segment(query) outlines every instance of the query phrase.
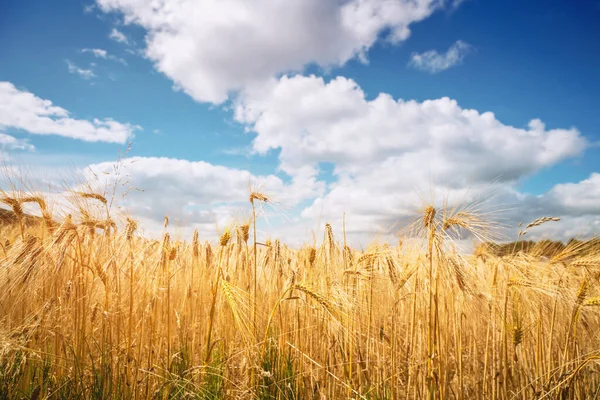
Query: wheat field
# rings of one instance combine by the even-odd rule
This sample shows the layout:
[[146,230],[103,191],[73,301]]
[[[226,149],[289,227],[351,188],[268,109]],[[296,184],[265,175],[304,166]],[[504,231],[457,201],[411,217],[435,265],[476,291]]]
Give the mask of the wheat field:
[[[492,226],[473,210],[426,207],[410,228],[416,240],[392,245],[375,243],[362,251],[349,247],[343,234],[336,236],[328,223],[319,239],[296,249],[278,240],[256,241],[257,208],[271,199],[258,192],[250,193],[248,207],[251,217],[222,229],[219,241],[209,242],[196,233],[184,240],[173,240],[167,219],[160,241],[141,236],[136,221],[112,213],[104,196],[93,192],[77,193],[77,213],[53,216],[43,197],[34,194],[6,192],[0,199],[12,219],[0,227],[0,399],[343,399],[573,399],[596,398],[600,392],[600,251],[588,242],[573,242],[547,258],[539,249],[498,255],[481,245],[473,255],[460,254],[452,243],[461,234],[483,237]],[[544,217],[525,226],[520,235],[554,219]],[[38,208],[40,217],[30,217],[22,211],[25,205]]]

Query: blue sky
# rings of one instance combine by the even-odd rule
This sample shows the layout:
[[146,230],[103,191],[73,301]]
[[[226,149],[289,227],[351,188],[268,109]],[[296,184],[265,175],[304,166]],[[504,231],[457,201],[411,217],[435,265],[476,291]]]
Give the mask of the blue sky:
[[[600,150],[600,114],[597,106],[600,94],[600,4],[596,1],[491,1],[473,0],[362,1],[346,0],[311,1],[292,0],[282,9],[277,1],[260,0],[249,11],[242,1],[159,1],[156,10],[134,0],[62,1],[58,3],[36,0],[3,2],[0,13],[0,81],[4,82],[5,101],[0,103],[0,140],[4,156],[41,172],[52,167],[106,169],[129,140],[139,166],[130,168],[131,180],[146,191],[125,204],[150,227],[159,225],[165,211],[179,214],[182,227],[210,230],[215,221],[238,209],[247,191],[246,176],[281,194],[288,221],[267,229],[287,237],[294,226],[304,233],[313,228],[317,219],[338,222],[345,211],[355,223],[357,236],[377,232],[414,207],[414,191],[429,191],[429,184],[450,197],[492,188],[514,209],[513,222],[547,212],[560,213],[563,225],[547,234],[594,234],[598,226],[600,186]],[[46,115],[28,101],[16,109],[16,95],[28,94],[68,111],[69,119],[88,123],[86,136],[76,136],[75,129],[39,122]],[[119,123],[100,135],[95,118]],[[398,100],[415,102],[415,108],[398,105]],[[543,128],[532,129],[530,121],[540,119]],[[392,102],[375,101],[383,92]],[[227,196],[207,196],[216,188]],[[171,194],[165,196],[164,183],[169,182]],[[477,116],[465,117],[466,110],[475,110]],[[59,114],[50,118],[64,125]]]

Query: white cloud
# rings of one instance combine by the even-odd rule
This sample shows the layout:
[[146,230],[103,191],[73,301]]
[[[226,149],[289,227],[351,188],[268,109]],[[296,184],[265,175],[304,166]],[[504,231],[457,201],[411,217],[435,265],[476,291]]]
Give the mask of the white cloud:
[[123,143],[132,138],[134,131],[141,128],[135,125],[115,121],[109,118],[88,120],[72,118],[69,112],[63,108],[56,106],[49,100],[42,99],[29,92],[17,89],[11,82],[0,82],[0,128],[12,128],[24,130],[32,134],[49,135],[57,135],[90,142],[100,142]]
[[0,133],[0,148],[4,150],[16,150],[35,151],[35,147],[29,143],[27,139],[19,139],[4,133]]
[[[355,58],[366,62],[369,49],[380,39],[396,44],[410,37],[410,26],[445,6],[456,7],[462,0],[257,0],[251,3],[241,0],[163,0],[152,2],[136,0],[95,0],[103,12],[122,12],[125,24],[135,24],[147,30],[145,55],[179,88],[198,101],[222,103],[237,91],[235,118],[256,134],[252,146],[254,153],[279,152],[279,168],[292,178],[289,184],[274,175],[256,177],[243,170],[194,161],[163,158],[134,157],[125,168],[133,186],[145,189],[146,193],[130,192],[125,203],[143,221],[159,229],[165,213],[184,227],[201,227],[206,232],[214,232],[215,222],[247,204],[248,180],[261,179],[272,193],[283,194],[302,209],[283,225],[273,228],[273,234],[305,235],[317,220],[333,222],[339,228],[345,212],[350,234],[361,236],[379,232],[412,212],[420,203],[416,191],[428,192],[431,187],[455,200],[486,190],[497,190],[500,200],[514,203],[523,218],[554,211],[564,216],[562,232],[574,233],[584,213],[599,214],[591,207],[581,210],[567,200],[585,193],[594,193],[586,181],[556,187],[542,196],[529,196],[516,191],[516,182],[536,172],[582,153],[588,143],[576,129],[547,129],[540,120],[532,120],[526,128],[503,124],[492,113],[462,108],[449,97],[421,102],[400,100],[384,93],[369,101],[354,81],[340,77],[328,82],[313,76],[282,76],[312,64],[324,67],[340,66]],[[470,46],[459,40],[443,55],[434,50],[413,55],[412,66],[436,73],[461,62]],[[111,172],[113,163],[93,164],[92,171]],[[323,162],[333,165],[333,178],[322,178]],[[110,37],[127,44],[127,37],[115,28]],[[519,216],[509,215],[511,223]],[[594,175],[588,179],[596,186]]]
[[116,56],[112,54],[109,54],[106,50],[102,49],[94,48],[85,48],[80,51],[83,53],[89,53],[93,54],[96,58],[99,58],[106,59],[118,62],[124,65],[127,65],[127,61],[122,58]]
[[248,125],[257,135],[253,143],[254,150],[262,154],[272,149],[281,149],[280,160],[282,170],[293,176],[310,168],[314,174],[319,162],[335,163],[337,175],[359,176],[366,167],[381,168],[388,162],[397,167],[414,169],[414,165],[428,164],[427,172],[441,177],[450,186],[487,182],[499,177],[503,181],[512,181],[567,158],[580,154],[586,145],[586,141],[576,129],[546,129],[540,120],[532,120],[527,129],[505,125],[496,119],[493,113],[461,108],[456,101],[448,98],[420,102],[397,99],[382,92],[374,100],[367,100],[363,91],[353,80],[339,76],[327,83],[321,77],[296,75],[292,77],[285,76],[260,90],[245,92],[237,104],[235,117],[240,122]]
[[421,102],[400,100],[383,93],[369,101],[354,81],[339,76],[328,83],[314,76],[282,77],[260,90],[247,90],[238,100],[235,117],[257,134],[252,144],[255,152],[262,154],[274,150],[279,151],[280,168],[299,182],[319,178],[321,163],[333,163],[333,179],[325,196],[317,199],[301,213],[306,218],[340,218],[344,212],[356,222],[353,226],[358,232],[377,231],[391,224],[401,216],[411,213],[419,202],[416,191],[428,193],[431,186],[455,200],[465,197],[469,191],[510,189],[521,179],[566,159],[580,155],[588,143],[576,129],[547,129],[540,120],[532,120],[526,129],[503,124],[492,113],[460,108],[456,101],[446,98]]
[[553,209],[560,213],[578,216],[593,215],[600,215],[600,173],[592,173],[588,178],[577,183],[565,183],[555,185],[543,198],[547,208]]
[[79,75],[82,79],[89,80],[96,77],[96,76],[92,69],[87,69],[81,68],[76,65],[72,62],[68,60],[66,60],[66,61],[68,68],[69,73],[75,74]]
[[[330,187],[331,191],[325,197],[315,184],[310,191],[301,185],[287,184],[274,175],[256,176],[245,170],[210,164],[206,162],[154,157],[135,157],[125,160],[119,169],[119,176],[133,187],[144,191],[131,191],[123,198],[117,193],[118,204],[139,220],[146,233],[155,235],[161,231],[164,215],[170,216],[171,228],[187,239],[193,229],[199,229],[203,238],[216,239],[216,226],[221,226],[244,210],[248,216],[248,183],[258,181],[271,193],[279,197],[285,193],[297,202],[302,199],[316,199],[301,215],[289,213],[286,219],[271,216],[266,226],[261,219],[259,238],[280,237],[293,244],[311,242],[311,232],[322,232],[324,222],[332,222],[336,234],[341,234],[342,216],[345,212],[348,238],[354,244],[366,244],[374,239],[389,239],[389,228],[399,228],[413,219],[421,204],[414,188],[398,190],[394,201],[376,185],[360,187],[339,182]],[[493,183],[489,185],[479,185],[474,188],[438,189],[435,199],[437,206],[441,206],[443,198],[450,198],[451,202],[465,201],[496,190],[496,196],[483,209],[506,209],[491,218],[499,218],[511,229],[502,233],[515,235],[519,221],[527,223],[543,215],[561,216],[563,220],[529,230],[526,238],[537,239],[547,237],[559,240],[567,240],[573,237],[587,237],[600,233],[600,210],[592,207],[582,213],[577,204],[567,206],[569,196],[557,197],[558,188],[567,186],[571,196],[590,190],[588,197],[592,200],[600,189],[599,174],[593,174],[590,178],[578,183],[557,186],[543,195],[535,196],[518,193],[507,183]],[[115,162],[106,162],[92,165],[82,171],[90,181],[95,174],[99,188],[115,182]],[[340,210],[330,206],[335,201],[356,206]]]
[[[249,185],[258,182],[270,191],[279,194],[285,193],[290,200],[287,205],[304,198],[311,198],[319,195],[318,187],[310,187],[284,183],[281,179],[274,175],[256,176],[245,170],[210,164],[206,162],[159,157],[131,157],[120,163],[119,174],[133,187],[144,191],[131,190],[120,203],[147,224],[146,229],[158,232],[164,216],[168,215],[173,224],[183,231],[198,228],[205,233],[214,236],[216,223],[221,224],[240,210],[249,208]],[[84,172],[90,181],[95,181],[100,188],[113,184],[117,178],[114,161],[90,165]]]
[[[506,215],[508,225],[515,227],[519,221],[528,222],[541,215],[556,215],[564,218],[560,223],[547,225],[530,233],[528,237],[550,234],[557,238],[595,233],[600,225],[600,214],[593,202],[600,197],[600,174],[594,174],[580,183],[557,185],[547,193],[539,196],[526,195],[515,190],[518,181],[540,170],[581,154],[587,145],[585,138],[575,129],[548,129],[541,121],[533,119],[526,128],[503,124],[492,113],[460,108],[456,101],[446,98],[420,102],[395,99],[386,93],[369,100],[355,81],[339,77],[327,82],[321,78],[301,75],[270,80],[267,86],[245,89],[235,104],[235,118],[256,134],[251,146],[255,155],[278,151],[279,168],[292,178],[288,182],[273,174],[256,176],[247,171],[198,161],[150,157],[135,157],[126,160],[121,174],[134,186],[145,192],[132,191],[125,197],[125,204],[150,232],[160,232],[163,217],[167,215],[182,234],[189,235],[191,229],[198,228],[204,237],[215,237],[216,225],[241,208],[248,209],[248,184],[252,181],[262,181],[266,189],[279,197],[290,209],[290,219],[266,228],[261,237],[270,234],[296,243],[310,240],[310,232],[328,220],[339,230],[345,212],[349,241],[365,243],[400,221],[405,222],[421,204],[418,193],[428,193],[431,187],[436,189],[435,202],[440,207],[442,197],[447,196],[451,202],[468,199],[481,192],[497,191],[495,204],[508,205],[511,209]],[[25,96],[28,102],[40,103],[39,110],[31,112],[35,118],[69,118],[66,111],[28,93],[19,92],[11,84],[0,84],[0,94],[8,91]],[[0,125],[16,126],[5,122],[8,116],[20,115],[19,108],[2,113],[8,107],[26,100],[3,101],[0,95]],[[90,166],[99,178],[112,182],[113,163],[101,163]],[[332,177],[323,177],[323,162],[333,167]]]
[[114,27],[109,34],[109,38],[114,40],[120,43],[129,44],[129,40],[126,35]]
[[[248,208],[248,182],[257,180],[263,182],[266,189],[280,197],[290,210],[290,219],[267,228],[261,237],[270,234],[296,243],[310,239],[310,231],[319,228],[316,223],[329,221],[339,230],[345,212],[349,241],[364,243],[413,216],[422,202],[418,195],[435,188],[434,200],[439,207],[445,197],[452,203],[472,199],[482,193],[497,192],[490,208],[509,206],[509,211],[503,214],[508,225],[515,229],[519,221],[528,222],[542,215],[556,215],[564,218],[559,224],[549,224],[530,233],[529,238],[551,233],[556,238],[594,233],[600,214],[593,204],[600,190],[600,173],[578,183],[558,185],[546,194],[535,196],[519,193],[515,186],[519,180],[540,170],[582,153],[588,143],[576,129],[547,129],[541,121],[533,120],[525,129],[504,124],[491,114],[461,108],[454,100],[446,98],[421,102],[398,100],[384,93],[369,101],[354,81],[344,78],[336,78],[327,83],[322,78],[295,76],[274,80],[260,91],[245,91],[238,101],[235,118],[257,134],[252,144],[255,154],[279,150],[280,169],[292,177],[289,183],[274,175],[254,176],[247,171],[202,162],[165,158],[137,157],[127,160],[123,173],[134,187],[143,188],[146,192],[129,192],[125,204],[151,231],[159,232],[164,215],[168,214],[182,233],[197,228],[214,238],[216,222],[221,223],[240,208]],[[100,178],[113,179],[101,172],[113,172],[113,162],[90,166]],[[322,174],[322,162],[333,165],[332,177],[324,178]]]
[[561,221],[548,223],[528,230],[525,239],[534,239],[547,238],[566,241],[571,238],[588,238],[600,235],[600,173],[592,173],[589,177],[578,182],[557,184],[548,191],[540,195],[535,196],[506,190],[504,196],[499,200],[513,207],[505,215],[512,222],[512,226],[516,226],[520,222],[526,224],[542,216],[560,217]]
[[441,72],[462,63],[467,54],[473,50],[472,46],[465,42],[458,40],[448,49],[446,53],[441,54],[434,50],[430,50],[423,53],[413,53],[409,62],[409,66],[424,71],[434,74]]
[[173,80],[175,84],[198,101],[220,103],[227,99],[229,93],[289,71],[300,71],[307,65],[313,63],[326,67],[342,65],[354,57],[366,61],[366,54],[373,44],[382,37],[393,44],[407,39],[410,34],[410,25],[427,18],[434,12],[448,4],[448,0],[260,0],[249,2],[242,0],[166,0],[158,2],[147,2],[136,0],[97,0],[100,9],[106,12],[123,12],[125,24],[137,24],[146,29],[146,56],[154,62],[157,69]]
[[600,215],[596,214],[583,216],[573,216],[562,214],[555,214],[561,216],[561,220],[557,222],[551,222],[529,230],[526,235],[521,239],[528,240],[535,240],[546,239],[557,240],[565,242],[573,238],[582,239],[588,239],[600,236]]

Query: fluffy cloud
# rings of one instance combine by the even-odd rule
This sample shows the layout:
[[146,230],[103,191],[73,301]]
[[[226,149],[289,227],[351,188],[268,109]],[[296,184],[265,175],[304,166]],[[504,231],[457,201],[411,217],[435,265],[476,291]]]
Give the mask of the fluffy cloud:
[[[345,212],[348,238],[353,244],[366,244],[377,237],[385,239],[396,229],[407,225],[415,217],[422,200],[413,188],[391,193],[371,192],[378,184],[362,187],[342,181],[330,185],[330,191],[324,196],[322,190],[308,190],[304,186],[285,183],[275,175],[257,176],[247,171],[203,162],[168,158],[134,157],[121,162],[116,170],[113,162],[94,164],[82,171],[88,180],[96,183],[99,188],[111,187],[119,178],[128,184],[120,189],[138,188],[144,191],[131,190],[118,204],[138,218],[146,233],[154,235],[161,231],[164,216],[169,216],[172,228],[180,237],[190,237],[192,229],[198,229],[204,238],[215,239],[217,234],[217,226],[222,226],[244,210],[248,216],[248,182],[259,182],[271,193],[277,195],[286,193],[290,196],[286,205],[291,206],[303,199],[311,199],[312,204],[300,214],[290,213],[284,218],[270,216],[270,225],[259,224],[260,239],[270,236],[283,238],[290,243],[299,244],[310,240],[312,233],[322,231],[324,221],[331,222],[337,234],[341,234],[342,216]],[[527,223],[543,215],[560,216],[562,220],[531,229],[526,237],[534,239],[546,237],[561,240],[594,235],[600,232],[600,210],[592,204],[600,189],[600,174],[592,174],[590,178],[577,183],[557,185],[545,194],[534,196],[520,193],[506,183],[495,182],[485,187],[438,190],[433,199],[438,207],[449,198],[451,202],[466,201],[495,192],[494,196],[483,206],[484,211],[502,210],[496,215],[490,215],[490,219],[499,221],[512,230],[496,232],[514,237],[519,222]],[[580,193],[590,200],[590,206],[585,209],[569,200]],[[336,204],[353,205],[348,210],[331,207]],[[430,195],[424,195],[424,200],[431,200]],[[116,196],[121,199],[119,191]]]
[[81,68],[76,65],[72,62],[68,60],[66,60],[66,65],[67,63],[69,73],[74,74],[75,74],[86,80],[89,80],[96,77],[96,76],[92,69],[87,69]]
[[261,0],[250,2],[242,0],[164,0],[153,2],[134,0],[97,0],[100,9],[106,12],[116,11],[122,13],[126,24],[137,24],[146,29],[146,55],[154,62],[157,69],[173,80],[175,84],[198,101],[220,103],[227,99],[229,93],[289,71],[300,71],[308,64],[314,63],[323,66],[339,66],[356,57],[365,61],[368,50],[382,36],[391,43],[397,43],[409,38],[411,24],[423,20],[449,2],[445,0]]
[[286,194],[290,206],[304,198],[312,198],[319,195],[322,188],[317,185],[310,187],[304,185],[286,184],[276,175],[256,176],[245,170],[216,165],[205,162],[159,157],[131,157],[120,163],[108,162],[90,165],[84,172],[88,180],[103,188],[114,184],[119,177],[130,187],[141,190],[130,190],[121,204],[143,220],[149,223],[150,229],[158,226],[166,214],[180,228],[202,228],[205,232],[215,233],[215,225],[236,214],[239,209],[248,209],[249,186],[258,184],[267,189],[269,193]]
[[[354,81],[339,77],[328,82],[316,77],[294,76],[274,80],[260,91],[245,91],[238,101],[234,117],[257,135],[252,144],[255,155],[279,150],[279,168],[292,178],[288,184],[275,175],[255,177],[247,171],[202,162],[163,158],[134,157],[128,160],[122,171],[132,185],[147,190],[128,194],[126,205],[145,222],[159,231],[163,217],[168,214],[183,229],[199,228],[208,235],[215,233],[215,224],[240,208],[247,208],[248,185],[249,181],[260,181],[272,193],[285,196],[290,218],[282,224],[270,227],[268,232],[295,242],[308,239],[317,228],[316,221],[329,221],[339,229],[345,212],[350,241],[365,243],[377,233],[385,233],[413,217],[424,200],[433,200],[438,207],[446,200],[452,203],[469,200],[495,192],[494,198],[483,208],[510,209],[498,215],[504,217],[506,225],[515,228],[519,221],[528,222],[542,215],[563,216],[562,222],[541,227],[528,236],[534,237],[549,232],[558,238],[593,233],[600,216],[594,202],[600,195],[600,173],[578,183],[558,185],[543,195],[533,196],[516,191],[517,181],[542,169],[582,153],[588,143],[576,129],[547,129],[540,120],[532,120],[527,127],[509,126],[497,120],[493,114],[464,109],[448,98],[420,102],[399,100],[383,93],[369,101]],[[90,166],[97,176],[112,179],[113,162]],[[323,176],[324,163],[333,166],[332,176]]]
[[543,197],[546,207],[554,210],[558,213],[577,216],[596,215],[600,215],[600,173],[592,173],[590,177],[577,183],[571,183],[557,184]]
[[465,42],[458,40],[448,49],[446,53],[441,54],[434,50],[430,50],[423,53],[413,53],[409,62],[409,66],[424,71],[435,74],[448,69],[461,63],[468,53],[472,51],[472,46]]
[[397,171],[410,171],[418,179],[426,179],[429,174],[452,187],[461,187],[495,180],[512,181],[567,158],[580,154],[586,145],[586,141],[576,129],[546,129],[541,121],[532,119],[527,129],[506,125],[497,120],[493,113],[461,108],[456,101],[446,98],[420,102],[395,99],[383,92],[372,100],[366,99],[364,92],[354,81],[341,77],[336,78],[327,83],[321,78],[298,76],[284,77],[259,91],[247,92],[238,103],[235,116],[238,121],[248,125],[257,135],[253,143],[254,150],[263,154],[272,149],[280,149],[281,169],[293,176],[310,168],[314,174],[320,162],[334,163],[336,175],[354,179],[381,168]]
[[27,139],[19,139],[4,133],[0,133],[0,149],[7,150],[17,150],[34,151],[35,147],[29,143]]
[[535,240],[546,239],[557,240],[565,242],[573,238],[582,239],[597,237],[600,233],[600,216],[596,214],[587,216],[573,216],[561,214],[561,220],[557,222],[551,222],[529,230],[524,238],[526,240]]
[[17,89],[11,82],[0,82],[0,128],[11,128],[24,130],[32,134],[49,135],[57,135],[90,142],[101,142],[124,143],[132,137],[135,130],[141,127],[131,124],[118,122],[108,118],[102,119],[85,120],[72,118],[67,110],[55,105],[49,100],[42,99],[29,92]]
[[[435,200],[439,206],[444,196],[457,201],[473,198],[478,192],[495,191],[497,203],[514,205],[515,212],[508,215],[509,223],[555,212],[563,216],[562,232],[574,233],[586,213],[598,214],[590,207],[567,200],[582,195],[578,192],[593,193],[587,181],[557,186],[541,197],[517,192],[515,183],[538,171],[581,154],[588,143],[576,129],[548,129],[536,118],[523,127],[503,124],[491,113],[461,108],[454,99],[444,98],[420,102],[398,99],[383,93],[370,100],[354,81],[339,77],[328,82],[313,76],[282,76],[315,64],[322,67],[342,66],[353,58],[366,62],[368,51],[379,39],[398,44],[409,37],[411,24],[423,20],[442,7],[457,7],[461,0],[258,0],[250,3],[239,0],[160,0],[150,3],[138,0],[96,0],[101,11],[121,13],[125,23],[139,25],[147,31],[145,54],[165,76],[197,101],[222,103],[235,91],[235,119],[256,135],[251,147],[256,156],[278,151],[279,169],[292,178],[288,184],[275,175],[256,177],[246,171],[200,162],[162,158],[136,158],[125,168],[134,186],[146,189],[146,193],[130,192],[127,203],[135,213],[158,228],[165,213],[179,220],[180,226],[201,226],[214,232],[214,222],[247,202],[248,180],[262,179],[269,190],[285,194],[296,207],[292,220],[273,230],[286,235],[305,234],[316,220],[328,220],[338,227],[345,212],[349,233],[361,236],[381,231],[413,213],[421,202],[417,193],[436,188]],[[410,65],[434,74],[460,63],[472,47],[459,40],[443,54],[434,50],[412,55]],[[93,171],[112,172],[112,163],[91,166]],[[114,28],[110,36],[117,41],[128,42],[124,35]],[[326,177],[324,164],[333,166],[332,175]],[[595,189],[596,176],[588,178]]]
[[595,236],[600,234],[600,188],[600,174],[592,173],[589,177],[578,182],[557,184],[545,193],[536,196],[519,193],[513,189],[504,188],[504,193],[498,200],[509,206],[504,216],[514,228],[520,221],[526,224],[537,218],[544,216],[560,217],[561,221],[548,223],[528,230],[527,239],[533,239],[548,238],[565,241],[571,238],[583,238]]
[[431,187],[454,200],[464,199],[472,191],[507,191],[519,180],[540,170],[582,153],[588,143],[576,129],[547,129],[541,121],[532,119],[527,128],[504,125],[492,113],[460,108],[456,101],[446,98],[420,102],[397,99],[382,93],[370,101],[354,81],[339,76],[328,83],[314,76],[282,77],[260,90],[248,90],[238,99],[235,118],[256,133],[252,149],[261,155],[269,151],[279,151],[280,168],[299,181],[320,176],[323,163],[333,164],[333,175],[325,196],[317,199],[301,213],[306,219],[321,216],[340,219],[344,212],[357,222],[353,226],[358,232],[377,231],[390,226],[401,216],[411,214],[420,201],[415,192],[428,193]]

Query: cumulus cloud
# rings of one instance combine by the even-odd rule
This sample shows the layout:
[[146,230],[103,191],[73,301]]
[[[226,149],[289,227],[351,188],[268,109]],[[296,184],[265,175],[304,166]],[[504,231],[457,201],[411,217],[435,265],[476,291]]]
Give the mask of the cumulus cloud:
[[117,29],[113,28],[110,33],[109,36],[110,39],[115,40],[115,41],[120,43],[129,44],[129,40],[126,35]]
[[77,65],[72,62],[68,60],[66,60],[66,65],[67,63],[69,73],[74,74],[75,74],[86,80],[89,80],[96,77],[96,76],[92,69],[86,69],[78,67]]
[[600,234],[600,205],[598,201],[600,197],[600,173],[592,173],[589,177],[578,182],[562,183],[557,184],[546,192],[539,195],[532,195],[518,192],[512,188],[504,188],[504,194],[497,200],[510,207],[504,214],[513,227],[520,222],[526,224],[542,216],[560,217],[561,221],[548,223],[528,230],[526,238],[536,240],[542,238],[548,238],[565,241],[574,238],[589,238]]
[[[160,157],[131,157],[120,163],[108,162],[91,165],[83,171],[88,179],[102,188],[113,185],[119,177],[128,182],[128,186],[139,190],[130,190],[121,204],[148,224],[150,230],[159,228],[164,216],[168,215],[175,225],[183,231],[195,228],[201,229],[206,233],[214,234],[216,223],[221,224],[244,208],[248,209],[249,184],[258,184],[281,197],[283,193],[289,200],[286,204],[291,205],[305,198],[313,198],[321,193],[318,186],[309,187],[292,183],[285,183],[278,177],[272,174],[263,176],[253,175],[249,171],[212,164],[206,162]],[[115,165],[119,166],[116,173]]]
[[[512,181],[567,158],[580,154],[586,146],[586,141],[576,129],[547,129],[540,120],[532,120],[527,129],[506,125],[496,119],[493,113],[461,108],[455,100],[444,98],[419,102],[394,98],[388,94],[382,93],[372,100],[367,100],[364,91],[352,80],[340,76],[328,82],[319,77],[298,75],[274,81],[270,87],[244,94],[237,104],[235,116],[238,121],[249,126],[257,135],[253,142],[255,152],[263,154],[272,149],[280,149],[281,169],[293,176],[311,169],[314,174],[320,162],[334,163],[336,175],[354,177],[378,168],[410,169],[421,178],[426,178],[423,173],[432,173],[451,186],[459,186],[490,181],[497,178],[503,181]],[[414,165],[422,166],[416,171]]]
[[564,183],[556,185],[542,198],[547,208],[554,210],[558,213],[577,216],[594,215],[600,215],[600,173],[592,173],[588,178],[576,183]]
[[[110,162],[91,165],[83,171],[89,181],[94,181],[102,188],[114,184],[117,178],[142,191],[130,190],[119,204],[141,221],[146,233],[155,235],[161,231],[164,216],[169,216],[172,226],[180,236],[189,237],[193,229],[198,229],[204,238],[213,239],[217,236],[216,226],[221,226],[244,210],[248,216],[248,182],[261,182],[263,187],[274,195],[289,194],[287,205],[302,205],[301,199],[309,199],[311,204],[303,212],[287,214],[286,218],[270,217],[271,225],[261,224],[260,238],[278,237],[296,245],[310,240],[311,234],[323,229],[319,224],[330,221],[338,234],[342,225],[342,214],[346,213],[346,229],[350,242],[366,244],[374,238],[386,239],[397,229],[413,220],[422,202],[415,190],[399,190],[394,197],[378,192],[371,192],[377,185],[362,188],[339,181],[330,186],[330,190],[325,193],[316,186],[309,190],[304,186],[286,183],[274,175],[256,176],[245,170],[216,165],[201,161],[151,157],[134,157],[117,164]],[[577,183],[560,184],[544,194],[536,196],[520,193],[507,183],[493,182],[487,185],[440,190],[437,186],[432,200],[429,195],[423,196],[440,206],[445,199],[453,203],[468,201],[495,193],[482,208],[486,211],[501,211],[488,217],[501,222],[511,230],[502,229],[498,232],[506,239],[516,236],[518,222],[527,223],[543,215],[560,216],[562,220],[529,230],[527,237],[532,239],[549,238],[567,240],[573,237],[587,237],[600,233],[600,210],[592,205],[584,209],[568,199],[584,192],[591,202],[600,190],[600,174],[593,174],[589,178]],[[341,210],[330,207],[336,202],[346,205],[353,204],[352,208]]]
[[19,139],[4,133],[0,133],[0,148],[4,150],[17,150],[34,151],[35,147],[29,143],[27,139]]
[[333,180],[329,183],[327,193],[302,211],[304,218],[313,218],[324,215],[340,218],[344,212],[359,222],[353,226],[359,231],[376,231],[391,224],[400,216],[409,214],[419,202],[416,192],[428,192],[431,187],[455,199],[464,198],[469,191],[509,189],[523,178],[566,159],[580,155],[586,147],[588,141],[575,129],[547,129],[540,120],[532,120],[526,129],[503,124],[493,113],[461,108],[456,101],[446,98],[420,102],[397,99],[383,92],[371,101],[354,81],[339,76],[329,82],[319,77],[299,75],[272,81],[270,86],[244,92],[236,105],[235,118],[257,134],[252,144],[254,152],[261,154],[279,150],[279,168],[299,181],[319,177],[323,163],[333,164]]
[[204,102],[222,103],[228,98],[229,93],[289,71],[300,71],[308,64],[314,63],[325,67],[342,65],[354,57],[366,61],[368,51],[377,40],[382,38],[394,44],[409,38],[411,24],[422,20],[449,3],[445,0],[261,0],[250,2],[243,0],[166,0],[152,3],[135,0],[96,0],[100,9],[105,12],[115,11],[123,14],[125,23],[142,26],[146,31],[146,56],[155,63],[155,67],[196,100]]
[[[495,192],[494,199],[487,204],[491,209],[509,208],[501,214],[507,225],[516,229],[519,221],[528,222],[542,215],[563,216],[561,223],[541,227],[528,236],[550,233],[557,238],[593,233],[600,215],[594,203],[600,192],[600,173],[578,183],[557,185],[545,194],[535,196],[518,192],[516,182],[540,170],[581,154],[588,143],[576,129],[548,129],[540,120],[533,120],[524,128],[504,124],[491,113],[461,108],[456,101],[446,98],[421,102],[401,100],[384,93],[370,100],[353,80],[338,77],[328,82],[313,76],[293,76],[274,80],[260,91],[246,90],[236,103],[235,118],[256,135],[251,147],[256,157],[271,151],[279,152],[279,169],[291,177],[289,181],[275,175],[256,176],[247,171],[203,162],[167,158],[137,157],[128,160],[121,173],[134,187],[143,188],[145,192],[129,192],[126,205],[144,222],[159,232],[163,216],[168,214],[181,230],[199,228],[206,234],[216,234],[215,225],[240,208],[248,207],[248,182],[261,181],[266,189],[285,198],[285,204],[291,208],[289,219],[270,227],[267,232],[294,242],[308,240],[318,221],[328,221],[339,228],[345,213],[350,241],[365,243],[377,233],[386,233],[413,217],[424,200],[430,200],[429,189],[434,189],[433,199],[438,207],[446,200],[453,204]],[[102,163],[89,167],[98,177],[111,179],[114,163]],[[331,176],[323,177],[324,162],[332,166]]]
[[32,134],[47,135],[56,135],[91,142],[125,143],[132,137],[135,130],[141,129],[139,126],[115,121],[109,118],[88,120],[72,118],[67,110],[55,105],[49,100],[40,98],[32,93],[17,89],[11,82],[0,82],[0,128],[6,129],[11,128],[23,130]]
[[413,53],[408,65],[414,68],[434,74],[441,72],[462,63],[467,54],[473,50],[472,46],[465,42],[458,40],[444,53],[440,54],[435,50],[431,50],[421,53]]
[[[318,219],[341,227],[342,215],[346,214],[348,234],[363,237],[382,231],[414,212],[421,201],[417,194],[436,188],[435,201],[439,207],[444,196],[456,201],[470,199],[480,192],[496,192],[495,203],[513,205],[507,216],[509,225],[545,214],[558,214],[563,220],[547,229],[561,229],[562,234],[574,234],[584,221],[599,221],[595,208],[570,201],[597,188],[595,175],[579,183],[560,185],[537,197],[518,192],[516,183],[540,170],[580,155],[588,144],[578,130],[549,128],[535,118],[525,126],[504,125],[493,113],[462,108],[454,99],[442,98],[421,102],[399,99],[383,93],[370,100],[354,81],[340,77],[328,81],[314,76],[293,75],[308,66],[337,67],[353,59],[367,62],[369,49],[380,39],[396,44],[409,38],[411,26],[444,7],[457,8],[461,0],[267,0],[163,0],[150,3],[137,0],[95,0],[101,12],[119,12],[125,24],[134,24],[146,30],[145,56],[180,89],[198,101],[218,104],[234,97],[235,119],[256,136],[251,144],[254,157],[275,151],[279,160],[278,169],[289,176],[289,181],[273,174],[259,177],[242,170],[196,161],[161,158],[136,157],[125,168],[132,184],[147,191],[128,193],[127,206],[144,221],[159,229],[165,213],[177,220],[180,227],[199,227],[214,234],[215,223],[247,203],[248,181],[256,179],[265,181],[265,187],[277,194],[284,193],[296,208],[290,222],[272,228],[273,235],[306,236]],[[435,74],[460,63],[472,47],[459,40],[444,53],[433,50],[413,55],[409,65]],[[112,170],[113,162],[90,166],[101,177]],[[127,44],[128,38],[115,28],[110,34],[113,39]]]
[[530,229],[524,239],[529,240],[551,239],[566,242],[571,239],[587,239],[600,236],[600,216],[597,214],[586,216],[573,216],[561,214],[561,220],[557,222],[551,222],[535,228]]

